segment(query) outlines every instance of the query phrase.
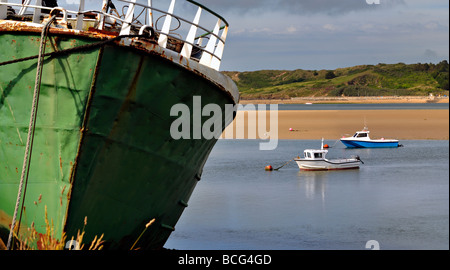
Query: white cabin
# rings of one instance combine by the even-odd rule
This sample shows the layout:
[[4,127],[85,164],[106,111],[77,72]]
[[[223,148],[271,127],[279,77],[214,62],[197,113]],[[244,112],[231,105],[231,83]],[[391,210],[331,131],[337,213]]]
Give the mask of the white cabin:
[[315,149],[308,149],[304,150],[304,159],[311,160],[324,160],[326,155],[328,152],[328,150],[319,149],[321,150]]

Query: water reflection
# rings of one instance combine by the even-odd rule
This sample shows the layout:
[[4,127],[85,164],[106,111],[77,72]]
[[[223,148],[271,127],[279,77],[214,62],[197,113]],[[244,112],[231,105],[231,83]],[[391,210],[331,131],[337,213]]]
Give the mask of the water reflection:
[[314,199],[317,194],[323,201],[325,198],[326,183],[328,178],[328,172],[324,171],[300,171],[296,174],[300,181],[300,185],[304,184],[305,194],[307,199]]
[[299,183],[300,189],[304,189],[306,199],[311,200],[318,198],[322,199],[322,203],[325,203],[325,199],[327,191],[330,187],[328,186],[335,187],[337,185],[344,188],[346,185],[350,185],[353,187],[358,186],[360,181],[360,169],[351,170],[337,171],[298,171],[297,176]]

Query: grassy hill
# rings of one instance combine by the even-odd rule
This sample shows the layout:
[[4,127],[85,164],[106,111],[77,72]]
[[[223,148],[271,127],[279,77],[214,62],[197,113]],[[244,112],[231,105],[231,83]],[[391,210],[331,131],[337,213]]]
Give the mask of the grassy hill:
[[401,63],[393,64],[364,65],[332,70],[265,70],[249,72],[235,72],[231,71],[223,72],[235,81],[241,94],[241,99],[279,99],[295,97],[334,96],[425,96],[431,93],[438,95],[449,95],[449,63],[445,60],[437,64],[408,64]]

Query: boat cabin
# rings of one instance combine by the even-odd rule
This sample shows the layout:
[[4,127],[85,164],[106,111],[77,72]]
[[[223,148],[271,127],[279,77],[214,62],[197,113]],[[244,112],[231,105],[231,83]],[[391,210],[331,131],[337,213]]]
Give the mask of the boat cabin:
[[365,130],[361,131],[357,131],[352,137],[357,138],[369,138],[369,131]]
[[321,160],[325,159],[325,157],[328,152],[328,150],[307,149],[305,150],[304,151],[304,159],[313,160]]

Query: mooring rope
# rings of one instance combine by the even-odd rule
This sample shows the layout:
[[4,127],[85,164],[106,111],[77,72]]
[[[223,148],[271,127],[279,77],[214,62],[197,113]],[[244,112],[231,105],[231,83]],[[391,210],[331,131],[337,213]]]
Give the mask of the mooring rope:
[[337,139],[331,147],[332,148],[340,141],[340,137],[339,139]]
[[[50,58],[62,55],[67,55],[71,53],[83,51],[88,51],[88,50],[104,46],[107,44],[123,38],[142,37],[142,35],[122,35],[102,41],[90,44],[83,45],[66,49],[58,51],[54,51],[49,53],[44,53],[41,57],[45,57],[49,56]],[[0,66],[16,63],[34,59],[39,58],[40,55],[35,55],[31,56],[2,62],[0,62]],[[153,34],[153,29],[151,28],[150,28],[152,32]]]
[[40,47],[39,51],[35,83],[31,113],[26,145],[23,164],[21,176],[17,198],[13,217],[9,236],[7,244],[7,250],[11,249],[12,240],[15,229],[17,214],[18,213],[25,181],[28,181],[29,166],[32,147],[32,142],[34,138],[34,134],[38,102],[41,82],[42,70],[47,34],[51,24],[52,24],[56,17],[54,14],[46,23],[43,28],[41,34]]
[[292,159],[286,162],[286,163],[279,167],[272,170],[279,170],[280,169],[295,159]]

